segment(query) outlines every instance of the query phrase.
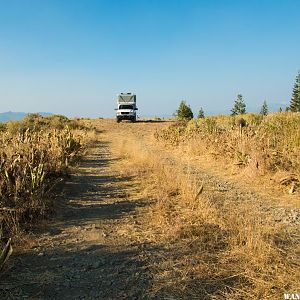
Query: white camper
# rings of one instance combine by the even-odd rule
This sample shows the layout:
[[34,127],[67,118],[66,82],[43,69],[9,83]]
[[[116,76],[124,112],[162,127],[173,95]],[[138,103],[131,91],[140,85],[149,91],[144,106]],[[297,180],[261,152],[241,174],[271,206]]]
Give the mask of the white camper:
[[117,103],[118,107],[116,110],[116,118],[117,122],[121,122],[123,120],[130,120],[133,122],[137,121],[136,120],[136,112],[138,109],[136,106],[136,95],[132,93],[121,93],[117,95]]

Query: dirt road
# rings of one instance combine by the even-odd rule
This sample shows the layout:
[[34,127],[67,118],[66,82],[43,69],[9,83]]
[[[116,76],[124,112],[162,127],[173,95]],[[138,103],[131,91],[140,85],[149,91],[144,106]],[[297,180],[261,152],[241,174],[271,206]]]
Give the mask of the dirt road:
[[34,234],[34,246],[25,252],[15,256],[11,260],[12,266],[1,276],[0,291],[0,299],[15,299],[19,298],[40,299],[139,299],[148,298],[151,287],[152,262],[159,256],[162,249],[150,244],[145,240],[135,240],[130,234],[129,230],[139,230],[140,225],[135,220],[137,214],[141,214],[150,203],[147,199],[143,199],[134,178],[130,178],[122,174],[121,159],[111,154],[112,141],[109,132],[99,135],[99,140],[81,162],[79,167],[74,169],[71,179],[67,181],[59,201],[56,215],[52,221]]
[[[164,123],[124,124],[114,124],[110,121],[99,121],[96,126],[104,132],[99,135],[99,140],[88,152],[65,185],[63,192],[57,204],[57,212],[51,221],[35,232],[33,238],[33,245],[27,250],[12,257],[9,268],[2,274],[0,285],[0,299],[146,299],[180,299],[168,289],[157,289],[154,277],[159,273],[168,273],[170,268],[167,264],[169,253],[169,246],[151,242],[146,234],[147,224],[143,223],[143,215],[147,214],[152,200],[146,197],[140,185],[138,177],[130,177],[123,167],[126,160],[116,148],[121,131],[123,138],[123,143],[130,142],[130,138],[126,139],[126,130],[133,130],[133,125],[139,128],[136,138],[142,142],[150,138],[155,130],[168,125]],[[213,181],[213,177],[207,177],[215,186],[219,186],[219,194],[228,188],[228,183],[221,186],[219,181]],[[253,197],[253,192],[246,197]]]

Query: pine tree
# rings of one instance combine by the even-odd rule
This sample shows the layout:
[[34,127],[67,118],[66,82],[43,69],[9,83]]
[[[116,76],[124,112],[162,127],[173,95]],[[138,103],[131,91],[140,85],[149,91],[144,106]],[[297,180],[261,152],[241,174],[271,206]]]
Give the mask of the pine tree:
[[205,116],[203,108],[201,107],[198,114],[198,118],[205,118]]
[[281,113],[283,111],[281,106],[280,108],[279,106],[279,111],[277,111]]
[[260,114],[263,115],[267,115],[268,113],[268,106],[266,101],[264,101],[262,106],[261,109]]
[[187,105],[185,101],[181,101],[180,105],[179,106],[174,115],[175,115],[176,118],[180,120],[191,120],[193,117],[193,113],[189,105]]
[[290,111],[295,112],[300,112],[300,71],[299,71],[297,76],[296,77],[295,83],[293,89],[292,95],[290,103]]
[[241,114],[245,114],[246,112],[246,104],[244,102],[243,98],[241,94],[238,94],[233,107],[231,110],[232,113],[231,114],[232,116]]

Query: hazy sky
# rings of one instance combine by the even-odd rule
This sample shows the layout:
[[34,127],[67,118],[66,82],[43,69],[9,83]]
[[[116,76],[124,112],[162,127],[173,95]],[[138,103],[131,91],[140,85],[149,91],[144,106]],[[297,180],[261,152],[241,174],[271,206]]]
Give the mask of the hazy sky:
[[0,0],[0,111],[43,111],[64,114],[68,116],[114,116],[116,93],[131,91],[136,93],[140,115],[171,115],[182,99],[186,100],[196,113],[202,105],[206,113],[229,113],[238,92],[243,95],[249,110],[258,110],[265,99],[273,107],[289,101],[294,80],[300,65],[300,0],[294,0],[153,0]]

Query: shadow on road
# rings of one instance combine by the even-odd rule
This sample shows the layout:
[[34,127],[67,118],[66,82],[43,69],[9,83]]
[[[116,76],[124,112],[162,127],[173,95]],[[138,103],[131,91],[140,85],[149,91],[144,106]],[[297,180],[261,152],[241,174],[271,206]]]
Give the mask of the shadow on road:
[[[205,274],[201,278],[195,274],[187,272],[184,276],[175,269],[182,264],[182,257],[188,257],[191,251],[190,247],[181,248],[180,240],[164,244],[148,242],[146,237],[132,238],[133,231],[139,229],[135,222],[136,211],[151,204],[149,199],[143,199],[139,194],[132,178],[121,174],[113,166],[119,159],[111,157],[108,143],[100,143],[95,146],[92,153],[86,156],[81,162],[78,169],[64,185],[64,196],[59,200],[57,214],[49,225],[39,230],[37,234],[37,245],[30,250],[14,256],[10,268],[1,274],[0,289],[0,299],[194,299],[196,289],[200,292],[198,299],[212,299],[209,295],[216,294],[226,286],[234,286],[238,278],[228,278],[226,282],[222,279],[214,280]],[[201,261],[186,261],[192,265],[201,264]],[[217,263],[217,255],[212,256],[212,262]],[[218,253],[214,247],[211,252]],[[214,227],[206,230],[216,230]],[[224,251],[223,247],[217,251]]]
[[[21,255],[18,261],[15,261],[15,265],[5,278],[6,284],[0,283],[0,293],[1,299],[22,299],[26,298],[31,299],[145,299],[151,286],[152,279],[147,260],[140,257],[141,252],[140,247],[150,255],[162,250],[148,245],[132,246],[130,250],[118,248],[117,246],[113,248],[101,245],[93,245],[77,251],[76,248],[86,246],[79,243],[67,246],[73,249],[61,248],[53,250],[49,249],[41,255],[34,255],[31,253]],[[12,271],[16,276],[11,276]],[[19,274],[18,278],[15,274]]]
[[[142,298],[151,285],[151,277],[147,264],[147,260],[140,256],[141,248],[149,254],[160,249],[147,244],[128,245],[127,238],[122,238],[115,232],[116,222],[133,214],[135,210],[148,204],[144,199],[130,199],[130,195],[135,189],[132,183],[132,178],[111,172],[110,166],[119,159],[110,157],[108,143],[100,143],[95,146],[95,151],[83,159],[79,165],[79,169],[64,185],[64,195],[59,201],[59,209],[51,224],[37,233],[42,246],[15,257],[14,262],[10,269],[2,276],[0,286],[0,299],[28,298],[33,299],[79,299],[83,297],[91,299],[127,299]],[[105,238],[103,229],[112,236]],[[90,231],[90,225],[95,227]]]

